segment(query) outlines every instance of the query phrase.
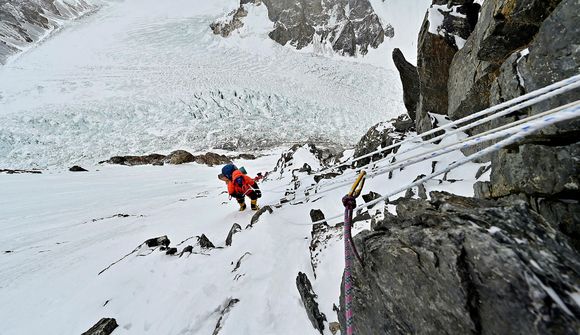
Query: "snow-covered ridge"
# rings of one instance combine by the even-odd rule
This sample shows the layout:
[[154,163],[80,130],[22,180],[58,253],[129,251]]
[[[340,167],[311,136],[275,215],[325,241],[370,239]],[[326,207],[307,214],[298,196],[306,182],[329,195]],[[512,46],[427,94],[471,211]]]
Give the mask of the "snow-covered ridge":
[[4,64],[9,57],[25,50],[43,39],[55,30],[59,28],[67,21],[81,16],[96,8],[96,0],[5,0],[0,3],[0,64]]

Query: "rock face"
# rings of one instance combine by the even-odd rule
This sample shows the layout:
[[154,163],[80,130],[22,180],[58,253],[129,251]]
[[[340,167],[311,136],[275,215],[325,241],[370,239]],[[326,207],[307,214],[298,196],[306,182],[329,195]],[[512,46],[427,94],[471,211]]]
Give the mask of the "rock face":
[[97,8],[91,0],[5,0],[0,3],[0,64],[4,64],[8,57],[25,49],[42,39],[47,33],[60,27],[64,21],[77,18]]
[[394,63],[398,69],[402,83],[404,95],[404,103],[411,120],[415,121],[416,117],[416,111],[419,98],[420,95],[419,78],[416,67],[408,62],[399,48],[395,48],[392,55]]
[[417,131],[421,133],[430,130],[432,126],[428,113],[447,114],[448,106],[448,94],[447,89],[451,65],[456,53],[471,33],[474,26],[472,20],[468,20],[467,15],[457,15],[462,12],[470,13],[469,18],[478,16],[471,13],[478,8],[472,6],[473,1],[467,0],[450,1],[434,0],[426,16],[419,34],[418,44],[417,67],[420,85],[420,94],[416,122]]
[[[431,202],[409,199],[400,201],[397,207],[398,216],[386,215],[380,231],[361,233],[354,238],[365,263],[364,268],[356,261],[353,274],[354,296],[355,333],[370,334],[575,334],[580,326],[580,308],[572,297],[580,281],[580,268],[579,255],[569,244],[567,239],[523,202],[509,203],[460,197],[438,192],[431,192]],[[341,293],[341,307],[344,312],[344,297]]]
[[449,107],[448,114],[451,118],[456,119],[470,114],[490,106],[490,91],[492,84],[498,75],[498,71],[504,61],[514,52],[524,48],[533,39],[543,22],[561,0],[500,0],[484,2],[481,11],[479,21],[473,33],[469,38],[464,48],[455,56],[449,72]]
[[[273,23],[274,29],[269,33],[269,37],[280,44],[284,45],[289,44],[297,49],[301,49],[314,43],[321,48],[328,48],[343,55],[354,56],[358,54],[367,54],[369,47],[376,48],[384,41],[385,37],[394,37],[394,29],[389,24],[384,28],[368,0],[340,0],[332,1],[310,0],[263,0],[268,10],[268,17]],[[232,12],[225,18],[219,19],[211,25],[212,30],[217,34],[227,37],[233,30],[243,26],[243,19],[247,14],[246,4],[251,3],[259,6],[262,1],[255,1],[240,0],[240,7]]]

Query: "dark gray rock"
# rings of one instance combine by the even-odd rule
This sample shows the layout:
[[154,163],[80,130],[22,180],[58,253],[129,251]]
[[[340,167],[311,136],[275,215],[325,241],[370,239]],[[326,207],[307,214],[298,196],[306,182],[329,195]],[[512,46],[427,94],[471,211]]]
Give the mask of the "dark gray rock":
[[325,315],[319,311],[318,303],[316,301],[317,296],[313,291],[311,283],[308,278],[306,274],[299,272],[296,279],[296,284],[299,292],[308,317],[312,324],[314,328],[320,332],[320,334],[324,334],[324,328],[325,330],[324,322],[327,320]]
[[219,335],[220,330],[223,328],[223,324],[225,321],[228,315],[236,304],[241,300],[234,298],[229,298],[225,303],[219,314],[220,316],[212,333],[212,335]]
[[21,174],[25,173],[36,174],[42,174],[42,172],[37,170],[23,170],[15,169],[17,170],[9,169],[0,169],[0,173],[13,174]]
[[273,212],[273,210],[271,206],[267,205],[267,206],[262,207],[252,216],[249,226],[245,228],[247,229],[249,227],[253,227],[259,220],[263,214],[267,212],[270,214],[274,213]]
[[[580,308],[571,297],[580,281],[580,257],[570,246],[566,238],[532,210],[523,202],[508,203],[460,197],[444,193],[431,192],[431,202],[419,200],[401,200],[397,208],[398,217],[390,217],[387,231],[363,232],[354,237],[355,242],[365,261],[364,268],[356,261],[353,269],[355,333],[366,334],[575,334],[580,326]],[[341,292],[341,309],[344,313],[344,292]]]
[[492,196],[496,198],[519,193],[524,193],[530,195],[541,195],[548,196],[563,193],[579,192],[580,184],[580,167],[578,163],[578,157],[580,157],[580,142],[567,146],[552,146],[533,144],[523,144],[515,150],[501,150],[492,162],[493,166],[491,174]]
[[211,249],[215,248],[214,244],[209,240],[205,234],[203,234],[198,238],[198,242],[201,248],[207,249]]
[[[366,203],[370,202],[377,199],[381,197],[381,195],[375,192],[372,192],[372,191],[367,194],[363,194],[362,197],[363,201]],[[375,205],[371,206],[368,208],[373,208]]]
[[76,165],[70,168],[69,169],[70,172],[87,172],[89,171],[79,166]]
[[100,320],[93,326],[88,330],[85,332],[81,334],[83,335],[108,335],[112,334],[114,330],[119,326],[114,318],[103,318]]
[[168,248],[166,252],[166,255],[175,255],[177,252],[177,248],[171,247],[173,248]]
[[[317,209],[311,209],[310,214],[310,215],[312,222],[314,222],[321,221],[325,219],[324,213],[321,210]],[[326,224],[326,222],[322,222],[321,224]]]
[[[428,11],[435,11],[444,18],[440,27],[430,27],[431,22],[429,22],[427,13],[420,31],[418,43],[417,68],[420,85],[420,94],[415,123],[417,130],[420,134],[433,128],[428,113],[447,115],[448,111],[448,83],[452,61],[459,48],[456,42],[456,35],[466,39],[470,36],[473,27],[467,18],[452,14],[452,11],[465,6],[471,6],[472,2],[468,0],[451,2],[434,0],[432,5],[440,5],[447,4],[450,8],[433,6]],[[470,7],[463,10],[470,13],[474,11]],[[428,31],[437,31],[437,35]]]
[[169,246],[170,242],[170,241],[166,235],[158,237],[157,237],[146,240],[146,241],[143,243],[149,247],[155,247],[162,246],[166,247]]
[[392,124],[395,130],[400,133],[406,133],[414,130],[415,128],[415,122],[407,115],[403,114],[396,118],[396,119],[392,120]]
[[231,246],[233,237],[233,235],[241,231],[242,229],[240,225],[236,223],[234,223],[231,228],[228,234],[225,242],[226,244],[226,246]]
[[[390,122],[382,122],[370,128],[367,132],[359,141],[355,147],[354,158],[357,158],[371,153],[381,148],[387,147],[393,144],[395,140],[401,137],[401,135],[396,133]],[[386,157],[386,156],[394,150],[390,149],[367,158],[362,159],[354,164],[358,167],[366,165],[373,161]]]
[[449,74],[449,106],[448,115],[454,119],[460,118],[490,106],[490,92],[492,84],[497,77],[500,66],[513,53],[523,48],[531,42],[543,22],[561,0],[500,0],[492,2],[483,2],[480,18],[475,30],[468,39],[464,48],[458,52],[454,59]]
[[189,245],[185,247],[181,252],[179,256],[180,257],[181,257],[186,253],[190,253],[190,255],[193,251],[193,246]]

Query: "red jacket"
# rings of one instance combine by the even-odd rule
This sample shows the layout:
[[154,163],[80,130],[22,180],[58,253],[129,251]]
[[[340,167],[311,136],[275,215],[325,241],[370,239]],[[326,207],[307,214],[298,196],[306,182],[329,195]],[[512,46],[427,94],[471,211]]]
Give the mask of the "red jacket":
[[251,188],[257,186],[254,180],[248,176],[243,174],[240,170],[235,170],[232,174],[232,180],[228,184],[228,193],[231,195],[246,195]]

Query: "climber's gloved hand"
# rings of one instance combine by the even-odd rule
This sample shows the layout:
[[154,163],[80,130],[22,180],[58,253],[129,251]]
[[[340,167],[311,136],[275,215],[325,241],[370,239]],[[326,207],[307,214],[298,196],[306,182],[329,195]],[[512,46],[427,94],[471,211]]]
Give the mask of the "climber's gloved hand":
[[262,194],[261,190],[257,189],[259,190],[254,190],[255,194],[257,197],[257,198],[261,198]]

